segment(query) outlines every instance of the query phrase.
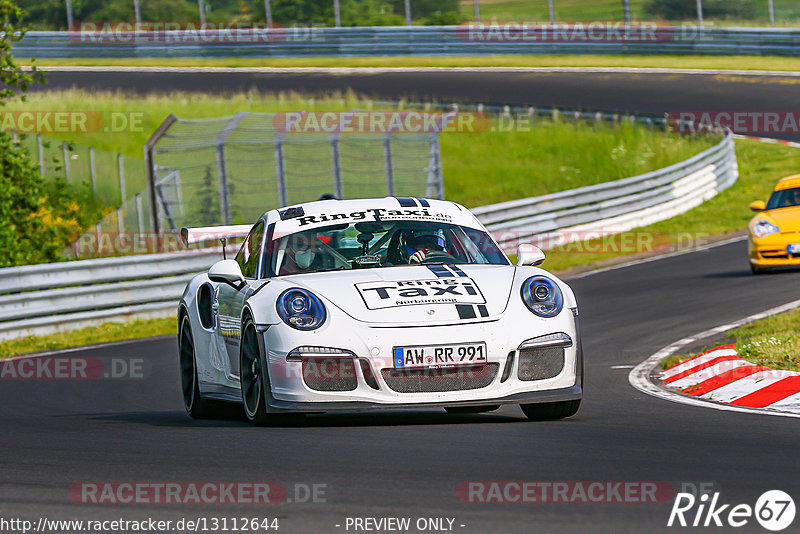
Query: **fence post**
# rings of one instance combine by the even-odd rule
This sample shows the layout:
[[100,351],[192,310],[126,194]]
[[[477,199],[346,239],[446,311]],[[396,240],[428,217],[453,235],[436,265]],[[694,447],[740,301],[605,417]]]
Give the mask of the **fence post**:
[[44,178],[44,164],[43,147],[43,143],[41,134],[37,134],[38,158],[39,162],[40,174]]
[[144,234],[144,229],[143,210],[141,196],[139,193],[135,193],[135,198],[137,217],[137,224],[140,235]]
[[286,181],[284,163],[283,143],[281,139],[276,139],[275,146],[276,174],[279,202],[279,206],[282,207],[288,205],[288,197],[286,187]]
[[96,248],[96,255],[98,256],[100,255],[101,245],[101,225],[98,223],[95,224],[96,243],[97,247]]
[[332,134],[330,143],[331,147],[332,170],[334,183],[334,193],[337,199],[343,199],[343,187],[340,161],[339,144],[339,139],[337,134]]
[[393,168],[393,161],[391,145],[391,133],[388,134],[383,137],[383,146],[385,170],[387,194],[387,196],[395,196],[395,192]]
[[158,250],[159,232],[160,231],[157,211],[157,203],[155,183],[156,178],[155,174],[155,163],[153,158],[155,146],[158,142],[166,133],[173,124],[178,121],[177,117],[171,113],[151,136],[145,144],[143,148],[146,175],[150,210],[150,228],[155,237],[156,245]]
[[123,206],[120,206],[116,211],[118,223],[118,229],[119,239],[121,239],[121,237],[124,232],[123,208]]
[[118,153],[118,171],[120,192],[121,204],[125,203],[126,197],[125,175],[124,170],[124,159],[122,155]]
[[176,198],[179,208],[181,217],[185,216],[184,215],[184,208],[183,204],[180,177],[180,170],[174,170],[175,178]]
[[97,195],[96,177],[95,156],[95,152],[93,147],[89,147],[90,169],[90,173],[92,192],[93,196]]
[[428,168],[428,177],[426,191],[426,196],[430,198],[440,199],[444,199],[444,192],[443,179],[441,167],[441,157],[439,143],[439,139],[438,134],[434,133],[430,135],[430,158]]
[[216,148],[216,157],[218,176],[220,200],[220,211],[221,217],[225,224],[230,226],[231,220],[229,197],[229,191],[227,179],[227,174],[225,162],[225,155],[224,144],[218,144]]
[[68,145],[66,142],[62,142],[63,162],[64,164],[65,180],[70,183],[69,160],[68,149]]

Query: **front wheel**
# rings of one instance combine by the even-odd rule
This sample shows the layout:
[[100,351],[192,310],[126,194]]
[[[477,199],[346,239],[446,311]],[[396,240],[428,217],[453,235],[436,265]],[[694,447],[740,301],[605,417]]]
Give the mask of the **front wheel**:
[[578,412],[581,402],[580,398],[576,400],[546,403],[522,404],[521,409],[528,419],[533,420],[550,420],[561,419],[573,416]]
[[267,365],[265,360],[262,356],[254,322],[249,317],[245,322],[242,330],[240,350],[240,374],[242,399],[246,418],[256,426],[277,426],[294,424],[302,420],[304,414],[272,414],[267,411],[267,406],[271,390]]
[[255,326],[251,318],[244,323],[241,336],[240,361],[240,369],[241,391],[244,409],[247,419],[257,426],[265,426],[268,421],[265,394],[269,385],[268,375],[261,357]]
[[185,314],[181,321],[179,336],[179,353],[182,389],[184,404],[187,413],[194,419],[204,419],[212,416],[213,403],[201,397],[199,388],[195,349],[189,317]]

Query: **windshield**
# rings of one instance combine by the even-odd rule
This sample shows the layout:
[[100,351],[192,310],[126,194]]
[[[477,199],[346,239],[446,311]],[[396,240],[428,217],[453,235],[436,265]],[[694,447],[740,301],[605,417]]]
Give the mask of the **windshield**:
[[389,267],[419,264],[478,264],[509,265],[508,260],[486,232],[457,225],[427,221],[363,222],[327,226],[275,238],[272,242],[265,259],[271,276],[339,270]]
[[767,210],[789,207],[800,206],[800,188],[794,188],[790,189],[786,189],[773,192],[767,206]]

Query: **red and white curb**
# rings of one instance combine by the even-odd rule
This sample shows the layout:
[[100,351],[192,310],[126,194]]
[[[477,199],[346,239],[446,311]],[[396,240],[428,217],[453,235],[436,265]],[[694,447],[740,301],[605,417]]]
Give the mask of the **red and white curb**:
[[796,148],[800,148],[800,143],[772,138],[764,137],[753,136],[740,134],[733,134],[734,139],[751,140],[772,144],[777,144],[791,147]]
[[765,408],[800,413],[800,373],[773,369],[753,364],[744,360],[738,356],[734,345],[722,345],[660,372],[659,377],[665,386],[686,395],[717,402],[753,408]]
[[649,395],[674,402],[725,411],[743,412],[786,417],[800,417],[800,373],[762,368],[740,359],[730,345],[719,347],[662,372],[660,368],[661,361],[705,339],[719,337],[726,332],[748,323],[800,307],[800,299],[736,321],[719,326],[682,339],[663,348],[632,369],[628,377],[631,385],[638,390]]

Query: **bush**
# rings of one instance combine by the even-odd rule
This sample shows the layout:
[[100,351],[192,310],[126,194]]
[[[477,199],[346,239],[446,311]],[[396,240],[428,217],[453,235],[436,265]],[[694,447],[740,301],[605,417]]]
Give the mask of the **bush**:
[[82,229],[89,227],[110,210],[94,199],[88,184],[74,185],[66,183],[63,179],[45,180],[39,174],[27,151],[12,140],[10,135],[3,132],[0,136],[0,267],[58,261],[61,257],[61,252],[78,236]]
[[[688,20],[697,18],[697,7],[696,0],[649,0],[645,5],[645,12],[648,17],[670,20]],[[755,13],[755,7],[752,0],[703,0],[703,14],[705,18],[752,18]]]
[[[462,21],[459,9],[459,0],[411,0],[411,12],[413,20],[422,20],[425,25],[438,25],[457,24]],[[405,21],[405,0],[389,0],[395,13],[401,16]]]

